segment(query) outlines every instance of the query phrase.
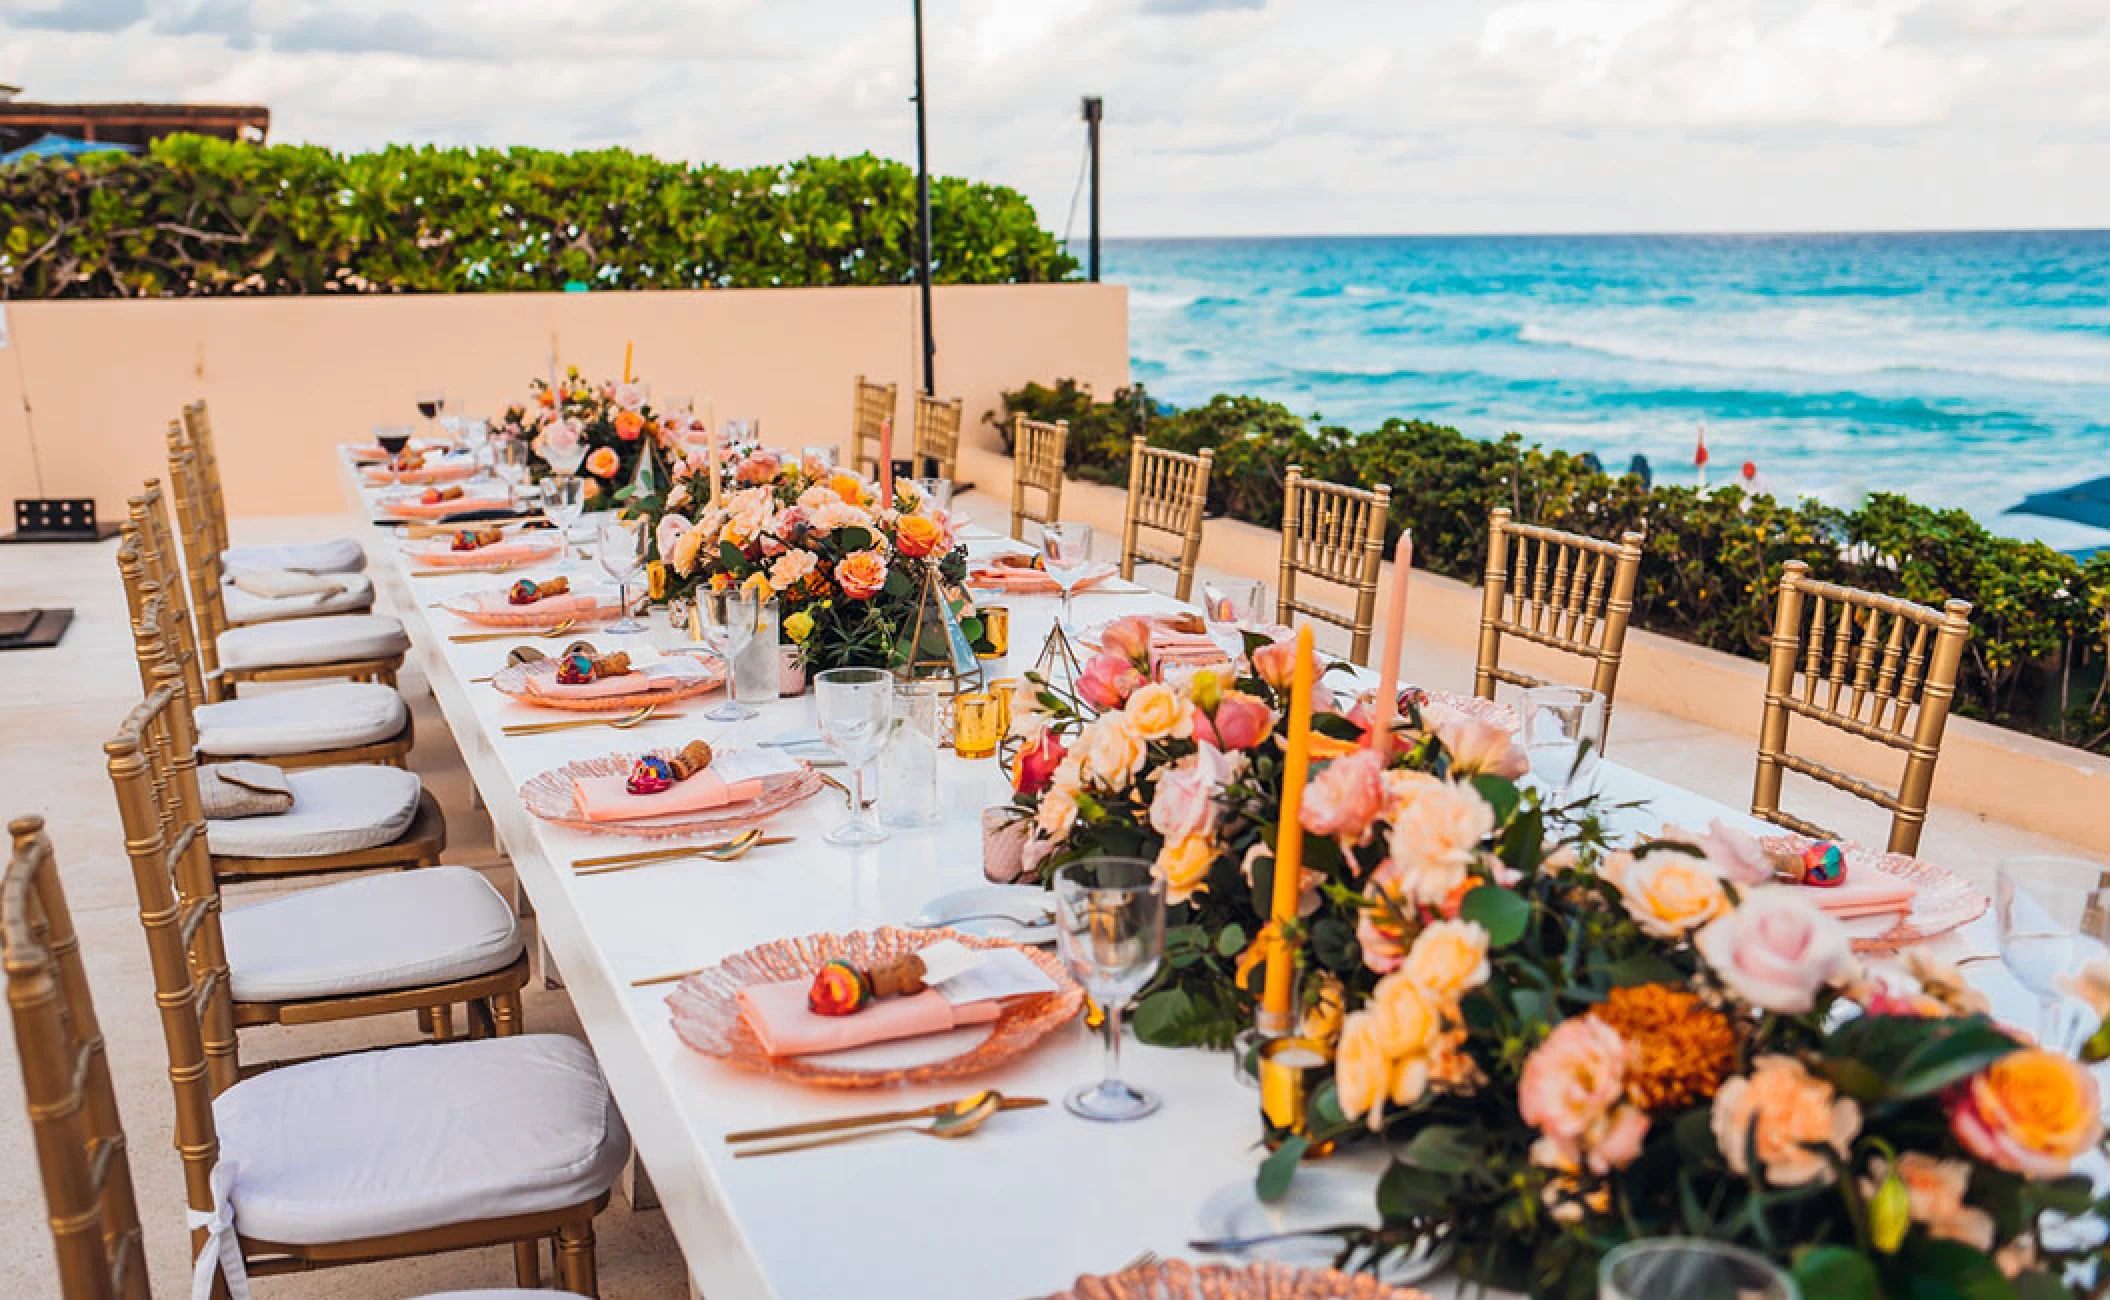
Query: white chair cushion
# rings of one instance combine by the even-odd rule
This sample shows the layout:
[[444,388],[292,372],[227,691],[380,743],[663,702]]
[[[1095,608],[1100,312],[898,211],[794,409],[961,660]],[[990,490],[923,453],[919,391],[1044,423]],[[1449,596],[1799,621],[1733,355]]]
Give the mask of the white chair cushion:
[[500,969],[517,958],[524,944],[510,905],[478,872],[462,866],[437,866],[310,888],[225,913],[222,925],[233,997],[242,1001],[282,1001],[377,992],[470,977]]
[[408,706],[396,689],[379,683],[337,682],[279,690],[201,706],[195,712],[199,748],[204,754],[274,756],[316,752],[381,742],[401,733],[409,717]]
[[255,669],[322,664],[342,660],[383,658],[404,653],[410,644],[400,621],[390,616],[347,614],[303,618],[230,628],[219,636],[217,644],[222,667],[233,669]]
[[288,772],[296,803],[290,811],[275,815],[206,822],[209,851],[218,855],[253,858],[310,857],[347,853],[386,844],[401,836],[414,820],[422,788],[419,777],[413,772],[380,765],[349,765]]
[[543,1034],[415,1046],[335,1057],[266,1071],[235,1084],[213,1102],[222,1163],[230,1172],[234,1228],[245,1237],[286,1244],[317,1245],[558,1209],[592,1200],[608,1190],[629,1156],[628,1134],[589,1049],[570,1037]]
[[224,570],[290,569],[321,573],[359,572],[366,568],[366,557],[363,547],[355,537],[340,537],[320,541],[269,545],[231,547],[221,553]]
[[231,623],[241,624],[335,614],[362,613],[372,608],[375,598],[371,580],[363,574],[343,574],[332,577],[344,587],[334,594],[273,597],[258,596],[229,583],[223,589],[225,611]]
[[543,1290],[510,1289],[501,1289],[448,1292],[420,1297],[415,1300],[586,1300],[574,1293]]

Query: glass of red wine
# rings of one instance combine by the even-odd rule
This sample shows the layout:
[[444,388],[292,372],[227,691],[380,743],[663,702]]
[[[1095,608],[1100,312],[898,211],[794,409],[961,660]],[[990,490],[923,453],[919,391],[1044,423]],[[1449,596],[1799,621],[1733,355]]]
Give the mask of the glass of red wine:
[[416,400],[416,405],[420,414],[427,422],[428,436],[432,435],[437,418],[445,406],[445,395],[437,389],[420,390]]
[[385,453],[392,457],[401,454],[407,446],[411,437],[411,427],[406,425],[377,425],[372,429],[378,444]]

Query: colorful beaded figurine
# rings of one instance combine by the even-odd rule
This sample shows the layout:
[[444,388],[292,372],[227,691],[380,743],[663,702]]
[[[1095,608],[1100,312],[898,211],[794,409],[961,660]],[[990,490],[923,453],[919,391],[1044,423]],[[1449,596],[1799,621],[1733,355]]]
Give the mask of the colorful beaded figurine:
[[636,758],[626,784],[627,791],[634,795],[656,794],[671,788],[678,778],[673,762],[663,755],[647,754]]
[[817,1014],[827,1016],[845,1016],[861,1010],[872,1001],[875,995],[863,972],[847,961],[837,959],[827,961],[817,970],[808,994],[808,1008]]
[[1839,844],[1831,842],[1810,843],[1800,854],[1802,867],[1801,882],[1806,886],[1833,887],[1842,883],[1846,876],[1846,864],[1842,848]]
[[465,493],[460,486],[427,488],[420,496],[420,500],[423,504],[432,505],[461,498]]
[[498,529],[460,529],[452,534],[451,549],[455,551],[470,551],[502,541],[504,536],[503,531]]
[[568,593],[568,578],[556,577],[540,583],[530,579],[522,579],[513,584],[508,593],[508,603],[521,607],[541,600]]
[[630,671],[630,662],[627,653],[621,652],[598,657],[587,650],[569,650],[558,659],[557,680],[564,684],[584,684],[605,678],[624,674]]

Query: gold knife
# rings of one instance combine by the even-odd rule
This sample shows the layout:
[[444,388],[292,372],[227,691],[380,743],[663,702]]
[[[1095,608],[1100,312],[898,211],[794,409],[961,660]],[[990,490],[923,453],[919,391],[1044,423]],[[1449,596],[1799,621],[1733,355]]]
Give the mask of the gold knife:
[[[865,1114],[836,1119],[730,1133],[723,1140],[729,1144],[839,1131],[878,1124],[903,1122],[934,1117],[950,1103],[941,1103],[927,1108]],[[1000,1112],[1040,1107],[1046,1104],[1045,1099],[1004,1097],[998,1105]]]

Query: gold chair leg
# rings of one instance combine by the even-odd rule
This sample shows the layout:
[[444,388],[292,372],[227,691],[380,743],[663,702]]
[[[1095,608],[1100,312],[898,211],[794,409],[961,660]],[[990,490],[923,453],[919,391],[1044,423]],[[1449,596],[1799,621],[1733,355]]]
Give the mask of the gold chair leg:
[[524,1017],[520,995],[516,990],[493,995],[489,1002],[494,1025],[494,1032],[497,1037],[517,1036],[524,1031]]
[[561,1286],[591,1300],[598,1297],[597,1271],[594,1230],[590,1218],[558,1230],[558,1281]]
[[523,1289],[539,1289],[541,1282],[540,1253],[540,1238],[535,1238],[515,1243],[513,1247],[516,1267],[516,1284]]
[[453,1021],[451,1004],[431,1008],[432,1039],[436,1042],[447,1042],[453,1038]]

